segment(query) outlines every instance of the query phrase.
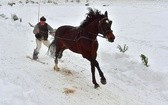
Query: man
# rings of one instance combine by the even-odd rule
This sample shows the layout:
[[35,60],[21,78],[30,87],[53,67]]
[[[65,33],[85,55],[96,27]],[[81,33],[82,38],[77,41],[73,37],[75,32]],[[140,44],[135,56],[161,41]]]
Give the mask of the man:
[[48,33],[51,32],[49,33],[54,33],[54,29],[48,24],[46,23],[46,19],[43,15],[40,19],[40,22],[35,25],[33,32],[35,34],[36,40],[36,49],[34,49],[33,55],[33,59],[36,59],[34,60],[38,59],[39,50],[40,50],[42,43],[46,46],[49,47],[50,43],[48,40]]

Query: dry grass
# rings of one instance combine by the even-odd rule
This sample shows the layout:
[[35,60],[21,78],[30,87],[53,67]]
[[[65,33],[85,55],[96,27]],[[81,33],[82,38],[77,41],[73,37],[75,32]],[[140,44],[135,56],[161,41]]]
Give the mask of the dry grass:
[[72,94],[76,91],[74,89],[64,88],[64,92],[66,95],[71,94]]
[[62,74],[68,76],[73,75],[71,71],[69,70],[63,69],[62,72]]

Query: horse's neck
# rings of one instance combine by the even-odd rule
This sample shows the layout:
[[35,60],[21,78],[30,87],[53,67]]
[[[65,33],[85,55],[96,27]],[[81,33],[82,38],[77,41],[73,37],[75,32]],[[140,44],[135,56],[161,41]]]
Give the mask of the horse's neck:
[[98,35],[98,20],[96,20],[94,21],[84,28],[87,30],[88,30],[88,32],[93,34]]

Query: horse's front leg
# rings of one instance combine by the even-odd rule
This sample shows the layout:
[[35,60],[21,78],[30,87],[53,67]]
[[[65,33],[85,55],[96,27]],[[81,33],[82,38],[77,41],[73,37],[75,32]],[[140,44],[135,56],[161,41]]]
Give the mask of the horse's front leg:
[[98,71],[101,78],[101,83],[105,85],[106,83],[106,77],[105,79],[104,75],[99,66],[99,62],[98,64],[97,60],[95,60],[94,63]]
[[91,67],[92,77],[92,81],[95,86],[93,87],[97,88],[100,87],[98,83],[96,82],[95,73],[95,66],[93,61],[91,61]]

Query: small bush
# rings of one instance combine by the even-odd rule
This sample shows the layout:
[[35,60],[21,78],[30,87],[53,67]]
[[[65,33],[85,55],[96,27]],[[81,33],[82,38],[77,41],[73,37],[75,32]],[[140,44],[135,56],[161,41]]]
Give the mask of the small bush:
[[0,14],[0,18],[8,19],[8,16],[7,18],[5,14]]
[[12,16],[11,16],[14,21],[19,20],[18,16],[16,14],[12,14]]
[[148,58],[143,54],[140,55],[140,56],[143,64],[147,67],[149,67],[148,62]]
[[89,6],[89,3],[86,3],[85,6]]
[[72,94],[76,91],[74,89],[66,88],[64,88],[64,92],[66,95],[71,94]]
[[21,23],[22,22],[22,18],[19,18],[16,14],[12,14],[11,16],[12,20],[17,21],[18,19]]
[[16,4],[17,3],[12,2],[8,2],[8,5],[12,6]]
[[0,14],[0,17],[5,18],[6,17],[5,14]]
[[123,48],[119,45],[118,46],[117,48],[121,51],[119,52],[121,52],[125,53],[128,49],[128,46],[126,46],[126,43]]

